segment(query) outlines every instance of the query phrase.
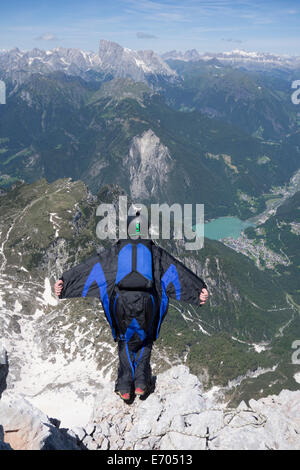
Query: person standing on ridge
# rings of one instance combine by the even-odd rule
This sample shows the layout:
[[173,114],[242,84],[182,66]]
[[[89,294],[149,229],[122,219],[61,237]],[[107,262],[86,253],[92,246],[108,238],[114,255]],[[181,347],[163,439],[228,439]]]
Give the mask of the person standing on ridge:
[[127,223],[129,239],[119,239],[111,248],[104,251],[65,272],[55,284],[55,293],[60,299],[92,296],[100,299],[114,339],[118,344],[119,364],[115,392],[119,394],[123,400],[130,401],[133,392],[139,396],[145,395],[151,389],[151,371],[150,360],[153,342],[158,338],[162,323],[167,313],[170,299],[176,299],[187,303],[201,306],[207,301],[208,295],[207,287],[204,281],[166,251],[148,238],[148,227],[144,217],[137,211],[135,216],[128,217]]

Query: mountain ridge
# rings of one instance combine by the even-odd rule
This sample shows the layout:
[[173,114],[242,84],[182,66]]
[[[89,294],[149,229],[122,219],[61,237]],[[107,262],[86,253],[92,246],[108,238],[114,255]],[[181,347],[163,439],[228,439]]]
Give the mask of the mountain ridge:
[[112,73],[116,78],[124,78],[129,77],[137,81],[150,82],[158,79],[154,77],[165,77],[172,81],[177,75],[160,56],[152,51],[134,51],[123,47],[113,41],[100,40],[98,53],[87,52],[80,49],[57,47],[51,50],[44,50],[35,48],[30,51],[22,51],[17,48],[4,52],[0,52],[0,77],[4,80],[9,79],[18,84],[22,83],[33,73],[49,73],[55,71],[62,71],[71,75],[76,75],[88,80],[98,79],[110,77]]
[[200,53],[195,49],[188,50],[184,53],[174,50],[166,52],[161,55],[164,60],[171,59],[189,61],[196,61],[201,60],[205,61],[216,60],[224,64],[228,63],[237,66],[248,66],[251,68],[258,68],[258,69],[281,67],[290,69],[299,68],[300,64],[300,56],[292,55],[283,55],[266,52],[247,51],[238,49],[235,49],[231,51],[217,52],[206,52]]

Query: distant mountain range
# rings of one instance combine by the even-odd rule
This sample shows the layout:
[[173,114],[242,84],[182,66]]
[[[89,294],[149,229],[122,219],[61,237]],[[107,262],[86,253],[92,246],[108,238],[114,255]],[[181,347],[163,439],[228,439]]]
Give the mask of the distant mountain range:
[[215,61],[219,61],[220,63],[238,66],[244,66],[254,68],[266,68],[281,67],[293,69],[300,67],[300,56],[279,55],[261,52],[250,52],[243,50],[235,49],[232,51],[215,53],[211,52],[200,53],[195,49],[191,49],[184,53],[174,50],[164,53],[161,57],[165,60],[174,59],[172,60],[195,61],[202,60],[206,61],[215,59]]
[[4,79],[10,79],[14,82],[21,83],[33,73],[40,73],[44,74],[55,71],[62,71],[68,74],[79,76],[85,79],[93,79],[101,77],[129,77],[136,81],[145,81],[150,80],[156,77],[162,77],[167,78],[172,81],[177,75],[160,56],[152,51],[136,51],[123,47],[116,43],[109,41],[101,40],[98,53],[88,52],[79,49],[65,48],[59,47],[52,50],[43,50],[36,48],[30,51],[22,51],[17,48],[7,51],[0,52],[0,66],[1,74]]
[[62,71],[68,74],[76,75],[89,80],[101,77],[131,78],[135,81],[155,82],[162,78],[172,83],[179,78],[178,74],[167,61],[172,60],[190,62],[208,62],[217,66],[226,65],[261,70],[280,68],[292,71],[300,68],[300,56],[283,56],[267,53],[245,51],[236,49],[230,52],[213,53],[209,52],[200,53],[195,49],[189,50],[184,53],[175,50],[159,55],[151,50],[136,51],[123,47],[113,41],[100,40],[98,53],[90,52],[79,49],[58,47],[51,50],[43,50],[35,48],[30,51],[24,51],[17,48],[10,50],[0,50],[0,79],[10,79],[16,83],[22,83],[30,74],[39,72],[43,74],[55,71]]
[[241,51],[237,49],[231,52],[199,54],[195,49],[182,53],[173,50],[160,56],[152,51],[136,51],[124,48],[115,42],[100,40],[98,53],[58,47],[51,50],[34,49],[30,51],[15,49],[0,52],[0,79],[5,81],[8,89],[7,100],[34,74],[46,75],[57,72],[78,77],[90,83],[101,83],[117,79],[129,79],[147,84],[151,89],[163,95],[169,106],[181,111],[197,111],[210,117],[220,119],[240,128],[251,135],[268,140],[279,139],[299,127],[299,116],[298,109],[291,101],[291,81],[299,79],[300,69],[300,57],[280,56],[272,54]]
[[0,107],[0,187],[7,187],[18,179],[32,182],[44,176],[51,182],[60,177],[81,178],[95,193],[105,183],[117,183],[133,197],[145,202],[158,201],[194,203],[200,201],[205,204],[207,218],[231,214],[246,218],[261,212],[265,206],[263,194],[276,185],[283,185],[299,167],[300,140],[298,108],[290,100],[290,83],[287,78],[250,71],[222,64],[215,59],[204,61],[168,60],[169,65],[151,51],[131,51],[109,41],[101,41],[98,54],[84,52],[79,50],[58,48],[51,51],[34,50],[28,53],[16,50],[0,53],[0,78],[5,80],[7,87],[7,104]]

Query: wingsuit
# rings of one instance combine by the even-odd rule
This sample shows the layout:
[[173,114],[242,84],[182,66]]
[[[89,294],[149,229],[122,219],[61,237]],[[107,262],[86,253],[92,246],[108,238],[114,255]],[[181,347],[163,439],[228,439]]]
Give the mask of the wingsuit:
[[118,377],[116,383],[115,391],[122,393],[131,391],[134,386],[143,389],[148,389],[151,384],[151,375],[150,358],[153,341],[158,338],[162,323],[167,313],[170,299],[175,299],[199,306],[199,296],[202,289],[206,288],[206,284],[190,270],[166,251],[151,240],[143,239],[124,239],[118,241],[110,248],[90,258],[62,274],[63,288],[59,298],[91,297],[97,297],[101,302],[114,339],[118,344],[119,362]]

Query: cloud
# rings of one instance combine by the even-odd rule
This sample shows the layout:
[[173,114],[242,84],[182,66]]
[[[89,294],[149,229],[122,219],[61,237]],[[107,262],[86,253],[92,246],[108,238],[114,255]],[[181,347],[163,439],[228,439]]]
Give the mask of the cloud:
[[235,43],[240,43],[244,42],[244,41],[240,39],[228,38],[222,38],[222,41],[230,42]]
[[142,32],[137,32],[136,35],[138,39],[157,39],[157,36],[150,34]]
[[286,12],[288,14],[294,15],[298,13],[298,11],[294,9],[290,9],[283,11]]
[[50,41],[57,40],[61,40],[58,37],[51,33],[45,33],[40,36],[34,39],[39,40]]

